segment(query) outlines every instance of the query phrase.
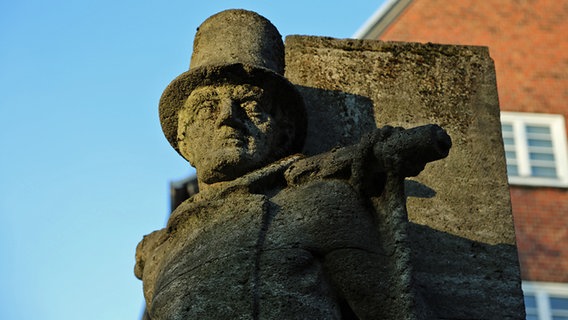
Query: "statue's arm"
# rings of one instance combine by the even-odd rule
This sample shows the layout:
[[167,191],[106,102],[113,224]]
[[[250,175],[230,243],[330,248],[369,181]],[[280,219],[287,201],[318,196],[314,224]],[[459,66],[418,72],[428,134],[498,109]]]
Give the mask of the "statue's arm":
[[387,174],[391,177],[401,178],[418,175],[424,168],[427,163],[446,157],[451,146],[451,139],[443,129],[436,125],[425,125],[408,129],[398,128],[387,126],[379,128],[364,136],[358,144],[334,149],[325,153],[301,159],[288,169],[285,174],[288,184],[292,186],[298,186],[312,181],[324,179],[342,179],[348,182],[364,196],[377,196],[382,190],[382,185]]
[[408,177],[418,175],[424,168],[427,163],[444,158],[448,155],[452,144],[451,139],[444,129],[437,125],[430,124],[407,129],[399,128],[395,128],[387,126],[377,130],[367,137],[363,138],[361,144],[368,144],[372,145],[372,154],[375,161],[375,166],[386,172],[393,173],[400,177]]

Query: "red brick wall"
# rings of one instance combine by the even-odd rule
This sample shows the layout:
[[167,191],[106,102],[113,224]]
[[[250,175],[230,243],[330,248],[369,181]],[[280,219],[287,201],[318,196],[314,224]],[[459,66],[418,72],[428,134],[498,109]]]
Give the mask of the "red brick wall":
[[556,188],[517,188],[511,188],[511,196],[521,262],[523,279],[554,282],[568,282],[568,190]]
[[[380,40],[406,41],[488,46],[492,57],[495,61],[501,110],[508,111],[562,114],[568,118],[568,0],[462,0],[458,1],[438,0],[414,0],[391,26],[381,35]],[[512,187],[511,192],[523,278],[527,280],[559,282],[568,282],[568,189],[550,188],[534,188]]]

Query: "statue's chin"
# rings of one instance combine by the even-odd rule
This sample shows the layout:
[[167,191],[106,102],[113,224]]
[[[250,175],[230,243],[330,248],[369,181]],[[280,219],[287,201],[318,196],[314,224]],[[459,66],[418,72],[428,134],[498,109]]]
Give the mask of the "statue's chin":
[[202,164],[196,166],[198,181],[208,184],[212,184],[220,182],[229,181],[233,180],[247,173],[262,167],[264,161],[258,157],[249,155],[243,150],[231,150],[226,150],[223,152],[217,152],[206,159],[202,159]]
[[[220,182],[230,181],[236,179],[243,174],[238,174],[236,169],[230,168],[224,168],[222,169],[198,171],[198,180],[209,185]],[[245,174],[246,172],[242,173]]]

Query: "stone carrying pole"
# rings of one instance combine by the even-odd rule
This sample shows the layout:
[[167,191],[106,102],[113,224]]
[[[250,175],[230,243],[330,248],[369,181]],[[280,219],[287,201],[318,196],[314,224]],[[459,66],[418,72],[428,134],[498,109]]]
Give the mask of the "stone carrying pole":
[[175,150],[196,168],[199,191],[176,208],[165,227],[144,237],[137,247],[135,274],[143,283],[146,306],[144,319],[437,319],[440,313],[416,283],[413,258],[411,226],[406,207],[405,178],[418,175],[428,163],[448,156],[452,143],[448,134],[438,125],[425,124],[408,129],[400,127],[370,127],[359,133],[350,132],[358,139],[350,143],[335,143],[336,147],[315,151],[306,146],[319,144],[313,132],[313,123],[322,123],[338,115],[321,113],[315,118],[314,113],[327,93],[322,91],[317,103],[305,102],[307,87],[298,87],[284,77],[285,50],[280,34],[268,20],[253,12],[242,10],[226,10],[210,17],[198,28],[189,70],[174,79],[164,92],[159,105],[162,128],[167,139]]

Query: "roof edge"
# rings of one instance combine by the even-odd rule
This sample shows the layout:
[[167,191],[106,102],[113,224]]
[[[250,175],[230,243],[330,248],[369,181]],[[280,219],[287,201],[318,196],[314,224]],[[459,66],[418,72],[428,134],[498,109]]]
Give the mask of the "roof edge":
[[377,39],[387,28],[404,10],[413,0],[386,0],[373,14],[353,35],[352,38],[359,39]]

